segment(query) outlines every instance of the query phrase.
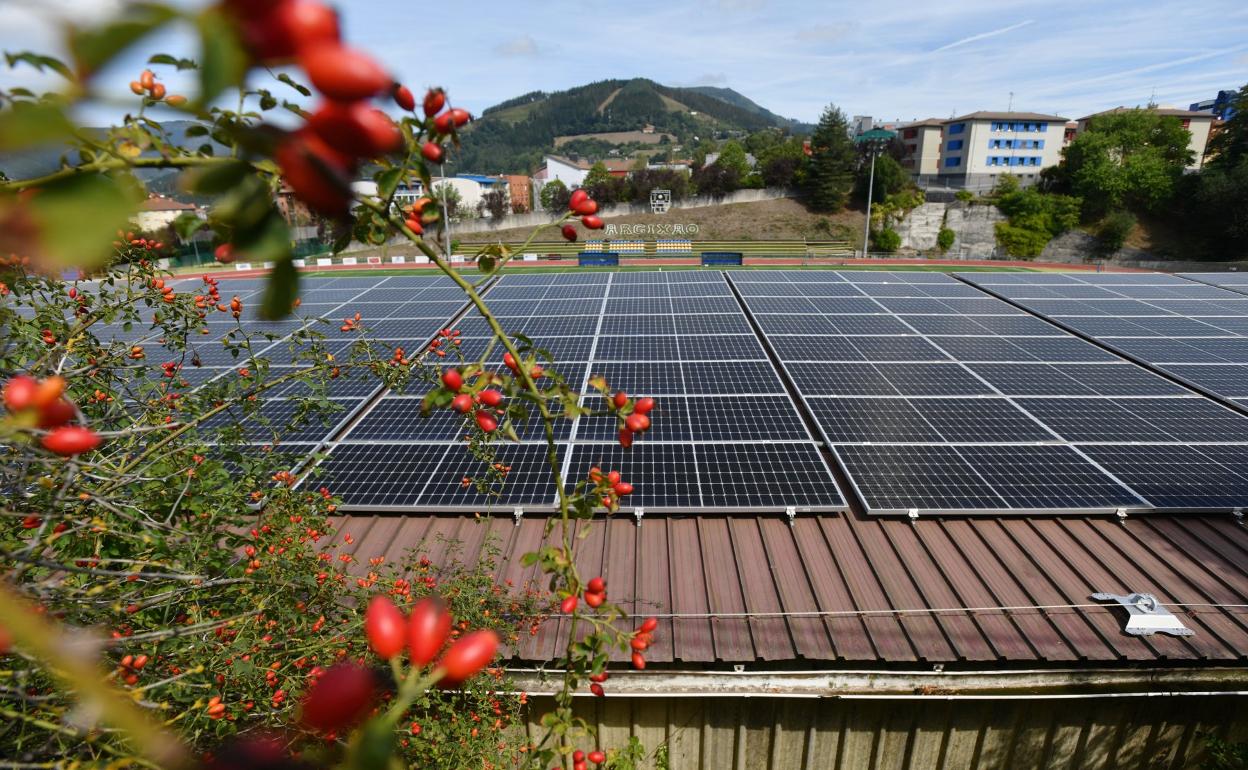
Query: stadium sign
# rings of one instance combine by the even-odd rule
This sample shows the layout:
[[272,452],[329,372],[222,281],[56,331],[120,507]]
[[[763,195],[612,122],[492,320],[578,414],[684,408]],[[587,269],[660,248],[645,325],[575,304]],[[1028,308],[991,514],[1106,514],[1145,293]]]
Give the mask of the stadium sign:
[[650,203],[653,213],[658,214],[666,213],[670,207],[672,199],[670,190],[662,189],[653,189],[650,193]]
[[697,235],[700,229],[698,224],[684,224],[652,223],[650,224],[606,224],[603,232],[604,236],[644,235],[671,236],[690,236]]

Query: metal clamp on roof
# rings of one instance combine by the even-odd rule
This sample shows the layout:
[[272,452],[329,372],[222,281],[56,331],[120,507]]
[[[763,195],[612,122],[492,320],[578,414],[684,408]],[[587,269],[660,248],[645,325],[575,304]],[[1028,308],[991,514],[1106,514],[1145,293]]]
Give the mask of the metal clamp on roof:
[[1106,593],[1093,593],[1090,598],[1097,601],[1114,601],[1126,608],[1128,612],[1128,619],[1123,631],[1129,634],[1141,636],[1150,635],[1159,632],[1177,636],[1192,636],[1194,632],[1183,625],[1183,623],[1151,594],[1133,593],[1125,596]]
[[787,518],[789,526],[793,527],[795,523],[796,513],[796,506],[787,506],[785,509],[785,514]]
[[644,508],[640,507],[634,508],[633,515],[635,519],[636,526],[640,527],[644,516]]
[[515,526],[520,526],[523,515],[523,507],[519,506],[515,506],[513,510],[513,515]]

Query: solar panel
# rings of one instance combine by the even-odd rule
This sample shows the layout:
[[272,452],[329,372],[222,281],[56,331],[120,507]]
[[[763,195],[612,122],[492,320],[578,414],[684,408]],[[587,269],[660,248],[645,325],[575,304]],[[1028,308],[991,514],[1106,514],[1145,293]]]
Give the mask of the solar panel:
[[[1248,451],[1248,417],[1199,396],[1045,320],[1024,313],[949,276],[939,275],[910,283],[904,276],[845,274],[847,285],[862,290],[862,296],[807,300],[811,305],[825,301],[823,319],[835,325],[849,318],[880,331],[854,336],[828,334],[808,307],[782,321],[776,302],[794,291],[756,282],[743,298],[798,390],[869,513],[924,511],[969,513],[1145,510],[1166,506],[1089,456],[1090,447],[1186,444],[1219,451],[1238,442]],[[1125,340],[1224,363],[1248,352],[1248,341],[1161,308],[1158,303],[1202,302],[1196,299],[1151,299],[1150,283],[1133,278],[1136,297],[1117,296],[1113,288],[1039,274],[1035,286],[1011,276],[1000,284],[1015,294],[1040,295],[1032,301],[1075,314],[1061,317],[1138,332]],[[1184,373],[1227,382],[1226,372],[1207,366]],[[1179,333],[1205,331],[1215,332],[1190,340]],[[903,326],[904,334],[881,333],[893,324]],[[1173,294],[1183,283],[1171,281],[1161,288]],[[979,273],[987,281],[1014,274]],[[790,280],[795,286],[809,280],[798,272]],[[1112,315],[1120,311],[1132,314],[1130,321]]]
[[[559,421],[556,436],[564,477],[580,478],[592,464],[620,471],[638,491],[623,501],[625,510],[686,511],[705,509],[742,510],[837,510],[845,507],[828,467],[726,282],[719,273],[691,281],[687,275],[635,272],[617,285],[614,272],[588,284],[564,282],[554,275],[515,281],[505,275],[485,296],[491,306],[507,311],[499,320],[509,334],[531,334],[535,345],[548,348],[559,363],[556,368],[578,389],[589,374],[603,376],[613,389],[657,397],[652,429],[628,452],[618,446],[618,418],[607,414]],[[417,415],[419,398],[382,398],[339,439],[325,468],[350,509],[477,510],[487,505],[546,510],[554,504],[554,488],[544,461],[543,428],[535,419],[518,429],[522,444],[507,449],[508,485],[498,496],[484,495],[462,479],[480,473],[483,464],[463,451],[465,418],[442,408],[425,420]],[[407,479],[375,450],[357,447],[389,447],[425,466],[427,484],[400,496],[369,480],[372,475]],[[463,355],[476,358],[489,346],[490,330],[484,320],[470,313],[460,325]],[[567,314],[569,286],[584,295],[574,314]],[[412,445],[444,448],[445,455],[412,454]],[[593,396],[585,405],[601,409],[601,399]]]

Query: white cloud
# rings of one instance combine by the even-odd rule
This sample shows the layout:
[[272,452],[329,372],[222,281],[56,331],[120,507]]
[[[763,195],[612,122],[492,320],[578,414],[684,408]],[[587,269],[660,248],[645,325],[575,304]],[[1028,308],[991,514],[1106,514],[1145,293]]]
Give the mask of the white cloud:
[[539,47],[536,41],[530,35],[522,35],[504,42],[495,47],[495,52],[503,56],[512,57],[533,57],[538,55],[539,51]]
[[933,53],[944,51],[977,41],[986,39],[1010,32],[1034,23],[1034,20],[1026,20],[1006,27],[965,37],[935,49]]

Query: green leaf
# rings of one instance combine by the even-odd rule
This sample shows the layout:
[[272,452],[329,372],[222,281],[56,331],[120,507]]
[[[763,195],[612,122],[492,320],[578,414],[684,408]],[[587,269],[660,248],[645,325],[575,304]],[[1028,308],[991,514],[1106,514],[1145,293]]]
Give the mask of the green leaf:
[[180,71],[189,70],[198,68],[198,64],[193,60],[185,58],[179,58],[166,54],[155,54],[149,58],[148,63],[156,65],[173,65]]
[[188,190],[197,194],[210,195],[222,194],[232,189],[251,173],[252,169],[250,165],[242,161],[209,166],[186,173],[183,178]]
[[278,76],[278,80],[288,85],[304,96],[311,96],[311,91],[303,85],[295,81],[286,73],[280,73]]
[[248,66],[248,56],[240,41],[234,24],[217,8],[210,8],[199,15],[196,21],[200,34],[203,63],[200,69],[200,91],[198,102],[202,107],[206,107],[228,88],[241,86]]
[[117,230],[127,228],[129,217],[134,213],[136,202],[128,188],[111,177],[101,174],[83,174],[56,181],[43,187],[29,202],[31,215],[39,230],[40,255],[59,268],[68,266],[87,267],[99,264],[107,259]]
[[18,62],[26,62],[41,72],[47,69],[53,70],[68,80],[73,80],[73,74],[63,62],[56,58],[27,51],[23,51],[15,54],[5,53],[5,57],[9,67],[13,68]]
[[73,125],[58,104],[46,102],[14,102],[11,108],[0,112],[0,151],[11,151],[49,142],[72,135]]
[[389,199],[394,193],[403,175],[403,168],[399,167],[382,170],[373,177],[378,186],[378,197],[385,199]]
[[72,29],[69,38],[69,45],[79,76],[83,78],[88,78],[137,41],[176,18],[178,14],[173,8],[155,3],[134,3],[127,5],[119,17],[107,23],[85,29]]
[[173,223],[175,231],[180,239],[184,241],[188,240],[199,230],[208,223],[203,219],[190,212],[186,212],[178,216]]
[[331,247],[332,253],[337,254],[343,251],[350,245],[353,235],[351,227],[347,224],[343,223],[335,223],[332,235],[333,239]]
[[235,229],[233,243],[238,250],[246,256],[249,261],[268,261],[277,262],[290,257],[290,234],[286,222],[273,208],[269,208],[258,222],[249,225],[244,229]]
[[299,276],[292,258],[288,257],[277,262],[269,276],[261,308],[261,317],[270,320],[284,318],[292,312],[294,300],[297,296]]

